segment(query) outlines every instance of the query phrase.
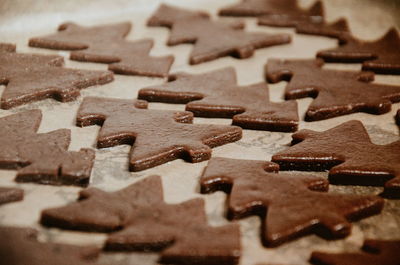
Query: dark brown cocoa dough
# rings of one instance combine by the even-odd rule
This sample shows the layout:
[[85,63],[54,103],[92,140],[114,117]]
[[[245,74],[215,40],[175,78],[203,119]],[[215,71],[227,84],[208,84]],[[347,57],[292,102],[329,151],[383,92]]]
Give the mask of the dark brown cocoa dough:
[[398,265],[400,260],[400,240],[377,240],[367,239],[364,243],[362,248],[360,252],[356,253],[333,253],[317,252],[313,252],[311,258],[311,263],[319,265],[388,265]]
[[400,108],[397,112],[396,117],[395,117],[397,125],[399,125],[400,127]]
[[1,43],[0,41],[0,52],[15,52],[16,50],[16,46],[15,44],[5,43]]
[[61,129],[45,133],[37,133],[42,117],[41,110],[30,110],[0,118],[0,168],[13,169],[18,169],[16,180],[18,182],[34,182],[42,184],[61,185],[73,185],[84,186],[88,185],[91,171],[94,161],[95,154],[93,150],[89,149],[82,149],[78,152],[67,151],[70,143],[70,130],[66,129]]
[[303,60],[269,59],[265,68],[266,76],[269,82],[275,83],[283,80],[288,81],[285,91],[285,99],[296,99],[308,97],[315,98],[307,110],[305,118],[306,121],[312,121],[321,120],[357,112],[364,112],[374,114],[382,114],[390,111],[392,103],[400,101],[400,86],[371,83],[374,79],[374,74],[370,72],[346,71],[338,70],[322,69],[323,61],[319,59],[315,60]]
[[348,236],[351,232],[351,226],[350,222],[379,213],[383,209],[384,200],[377,196],[335,194],[327,193],[329,185],[327,179],[297,174],[277,173],[279,166],[275,163],[253,160],[245,160],[220,158],[211,159],[201,177],[201,192],[206,193],[221,190],[229,194],[228,208],[228,217],[232,219],[238,219],[258,214],[262,219],[262,241],[265,246],[273,247],[307,234],[314,233],[329,239],[342,238]]
[[104,248],[108,251],[161,251],[160,262],[168,264],[237,264],[241,253],[239,224],[232,224],[216,227],[212,227],[207,224],[207,219],[204,208],[204,200],[197,198],[178,204],[166,204],[163,199],[163,190],[160,176],[150,176],[121,190],[110,193],[94,188],[90,188],[80,192],[80,197],[78,201],[63,207],[49,209],[42,211],[41,223],[47,226],[68,229],[88,231],[109,232]]
[[57,34],[48,35],[29,39],[29,46],[34,47],[62,50],[71,50],[70,59],[73,60],[86,62],[105,63],[109,64],[108,69],[118,74],[147,76],[154,77],[163,77],[167,76],[174,59],[174,56],[154,57],[149,55],[154,43],[152,39],[144,39],[133,42],[125,40],[125,38],[131,30],[131,23],[126,22],[115,24],[85,27],[72,23],[65,23],[59,26]]
[[99,264],[96,260],[101,250],[95,247],[83,246],[77,246],[55,243],[44,243],[37,240],[38,232],[34,229],[29,228],[7,227],[0,227],[0,264],[5,265],[87,265],[94,265]]
[[12,188],[0,187],[0,205],[5,204],[10,202],[14,202],[23,200],[24,195],[24,191],[21,189],[16,188]]
[[186,110],[194,113],[194,115],[200,117],[223,118],[233,118],[232,124],[247,129],[251,129],[275,131],[297,131],[298,123],[297,103],[293,101],[279,103],[269,102],[269,95],[267,83],[262,83],[245,86],[237,86],[235,69],[231,67],[214,71],[196,75],[184,73],[180,73],[170,76],[168,83],[161,85],[144,88],[139,91],[138,98],[153,102],[180,103],[186,104]]
[[253,33],[243,31],[244,24],[239,22],[230,24],[213,21],[207,17],[207,15],[201,12],[194,12],[179,8],[162,4],[148,21],[148,26],[161,26],[171,28],[170,36],[167,45],[176,45],[186,43],[195,44],[190,55],[190,64],[197,64],[217,59],[217,58],[231,55],[241,59],[251,57],[256,49],[276,45],[286,44],[291,41],[290,35],[286,34],[277,34]]
[[328,62],[354,63],[363,62],[362,69],[365,70],[372,71],[379,74],[391,74],[396,75],[400,74],[400,38],[399,33],[395,28],[391,28],[384,36],[374,41],[366,41],[358,39],[349,34],[345,35],[345,38],[341,39],[338,47],[333,49],[325,50],[318,52],[317,56]]
[[[313,20],[320,19],[324,14],[323,5],[321,1],[317,1],[308,9],[303,9],[298,6],[296,0],[242,0],[241,2],[230,6],[228,6],[219,10],[219,15],[226,16],[261,16],[272,15],[284,17],[282,23],[278,20],[271,26],[293,26],[297,21],[302,20],[300,21],[315,19]],[[292,18],[292,20],[288,20],[287,17]]]
[[287,149],[276,154],[272,157],[272,161],[280,165],[281,170],[293,170],[318,171],[329,170],[329,180],[331,184],[350,185],[384,186],[384,195],[390,198],[400,198],[400,141],[396,141],[386,145],[377,145],[372,143],[366,130],[360,121],[353,120],[341,124],[335,127],[325,131],[319,132],[308,130],[302,130],[297,132],[292,135],[293,141],[293,145]]
[[274,27],[295,27],[297,33],[325,36],[342,40],[349,34],[349,28],[346,20],[343,18],[331,23],[327,23],[324,18],[324,10],[322,1],[317,1],[308,9],[303,9],[298,6],[296,0],[244,0],[240,3],[223,9],[218,13],[221,15],[236,16],[257,16],[259,25],[271,26]]
[[347,20],[343,18],[341,18],[331,23],[322,22],[316,23],[305,22],[301,22],[296,25],[296,32],[298,33],[312,35],[317,35],[340,39],[338,41],[344,41],[350,32]]
[[71,69],[62,67],[64,62],[63,57],[52,55],[26,54],[11,52],[14,47],[3,44],[4,49],[10,52],[0,51],[0,85],[5,85],[6,87],[1,97],[0,108],[7,109],[31,102],[41,100],[47,98],[53,98],[62,102],[71,101],[77,98],[80,94],[79,90],[91,86],[108,83],[113,80],[113,76],[112,72],[106,71],[95,71]]
[[241,128],[234,126],[203,124],[192,124],[193,116],[191,112],[164,111],[158,110],[145,110],[147,102],[141,101],[104,98],[89,97],[84,99],[78,111],[77,126],[86,126],[95,124],[102,125],[97,140],[97,147],[102,148],[125,144],[132,144],[129,167],[130,171],[138,171],[153,167],[180,158],[193,162],[200,162],[211,158],[211,148],[240,140],[242,135]]

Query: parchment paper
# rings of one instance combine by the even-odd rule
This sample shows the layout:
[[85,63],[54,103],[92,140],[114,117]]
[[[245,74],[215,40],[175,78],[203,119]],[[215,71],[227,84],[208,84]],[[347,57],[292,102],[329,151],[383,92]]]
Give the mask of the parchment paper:
[[[247,31],[292,33],[293,39],[291,44],[257,50],[252,58],[241,60],[228,57],[190,67],[187,62],[192,45],[180,45],[168,48],[165,44],[170,31],[164,28],[145,27],[146,20],[161,2],[155,0],[67,1],[1,0],[0,5],[0,41],[16,43],[18,52],[30,52],[61,55],[65,57],[67,67],[86,69],[108,69],[106,64],[82,63],[68,60],[69,53],[28,47],[28,38],[55,32],[60,22],[71,21],[85,25],[130,21],[134,26],[127,39],[153,38],[155,42],[151,55],[173,54],[176,58],[170,72],[183,71],[199,73],[233,65],[237,72],[239,84],[244,85],[263,81],[263,67],[268,58],[311,58],[319,50],[336,46],[336,40],[323,37],[317,37],[295,34],[293,29],[263,27],[257,26],[254,18],[245,18]],[[274,264],[306,264],[312,250],[340,251],[345,250],[349,251],[358,250],[365,238],[386,239],[400,239],[400,200],[387,200],[382,214],[353,223],[352,235],[343,240],[327,241],[313,234],[275,248],[264,248],[260,242],[260,221],[258,217],[252,217],[241,220],[243,254],[240,265],[251,265],[259,263]],[[112,191],[125,187],[150,175],[157,174],[162,176],[165,200],[169,203],[178,203],[196,197],[205,198],[208,218],[211,225],[222,225],[228,223],[224,216],[226,195],[221,192],[208,195],[199,194],[198,179],[207,162],[193,164],[178,160],[150,169],[136,173],[128,172],[128,155],[130,145],[96,150],[96,161],[92,173],[90,186]],[[0,208],[0,225],[28,226],[40,229],[40,240],[84,245],[95,244],[100,246],[105,238],[104,234],[73,232],[43,228],[38,222],[41,210],[50,207],[61,206],[76,200],[80,188],[64,186],[50,186],[34,184],[18,184],[14,182],[16,170],[0,170],[0,186],[17,186],[25,189],[25,199],[21,202],[7,204]],[[8,110],[0,110],[0,117],[25,110],[39,108],[44,113],[39,132],[46,132],[66,127],[72,131],[71,151],[86,147],[94,147],[99,127],[95,126],[80,128],[75,126],[75,116],[83,97],[98,96],[135,99],[139,89],[150,85],[164,83],[164,79],[115,75],[115,81],[106,85],[81,90],[82,96],[75,102],[63,103],[50,99]],[[344,15],[349,21],[352,32],[360,38],[371,39],[377,38],[384,34],[390,26],[399,25],[400,1],[324,0],[327,20],[332,21]],[[291,133],[244,130],[243,140],[213,149],[213,156],[248,159],[270,160],[271,155],[288,147],[291,139]],[[392,106],[392,111],[384,115],[354,114],[317,122],[300,122],[300,129],[326,130],[348,120],[359,119],[364,123],[374,143],[385,144],[399,139],[399,130],[392,117],[400,106],[399,102]],[[158,253],[133,253],[129,254],[102,254],[100,262],[111,264],[156,264]],[[215,17],[219,8],[237,1],[193,0],[180,1],[176,0],[168,3],[187,8],[207,10]],[[330,192],[342,193],[379,194],[382,188],[331,185]],[[270,85],[271,101],[283,101],[283,92],[286,82]],[[400,85],[400,76],[386,76],[378,75],[375,82]],[[184,105],[150,103],[149,108],[184,110]],[[195,118],[195,123],[231,124],[231,120]],[[360,64],[328,64],[329,68],[360,70]],[[298,99],[300,116],[303,121],[305,112],[312,99]],[[317,173],[298,173],[311,174],[327,177],[327,172]],[[314,1],[301,1],[302,6],[307,7]],[[219,18],[228,22],[233,18]],[[0,85],[0,93],[5,89]]]

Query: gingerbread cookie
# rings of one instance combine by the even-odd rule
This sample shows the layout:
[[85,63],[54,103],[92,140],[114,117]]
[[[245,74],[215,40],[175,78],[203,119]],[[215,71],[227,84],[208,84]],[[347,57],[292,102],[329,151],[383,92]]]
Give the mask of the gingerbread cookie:
[[232,55],[239,58],[247,58],[253,55],[255,49],[288,43],[292,40],[288,34],[276,34],[274,35],[262,33],[251,33],[243,31],[244,24],[240,23],[228,24],[210,20],[203,12],[193,12],[178,8],[162,4],[148,21],[148,26],[162,26],[171,28],[171,33],[167,45],[174,45],[188,43],[193,43],[194,47],[190,55],[190,64],[197,64],[212,60],[229,55]]
[[379,39],[374,41],[364,41],[353,37],[349,34],[347,34],[345,39],[341,40],[339,47],[332,49],[318,52],[317,56],[328,62],[338,62],[347,63],[363,62],[362,69],[372,71],[379,74],[400,74],[400,39],[399,32],[394,28],[392,28],[383,36]]
[[371,72],[363,72],[322,69],[323,61],[319,59],[315,60],[306,60],[302,59],[298,60],[270,59],[265,68],[266,76],[269,82],[275,83],[283,80],[288,81],[285,91],[285,99],[297,99],[307,97],[311,97],[315,98],[307,110],[305,118],[306,121],[315,121],[357,112],[365,112],[375,114],[382,114],[390,111],[392,103],[400,101],[400,86],[379,84],[371,83],[375,75]]
[[54,243],[42,243],[37,240],[37,231],[29,228],[5,227],[0,227],[0,263],[6,265],[45,265],[87,265],[91,264],[94,265],[98,264],[96,260],[100,252],[99,248],[91,247],[85,247]]
[[67,151],[70,141],[70,130],[62,129],[45,133],[37,133],[41,121],[42,115],[40,110],[30,110],[0,118],[0,168],[14,168],[18,170],[16,181],[21,182],[35,182],[43,184],[62,185],[60,184],[86,186],[89,182],[90,175],[94,160],[95,154],[93,150],[89,149],[82,149],[78,152]]
[[131,144],[133,145],[130,155],[130,165],[129,167],[131,171],[138,171],[153,167],[174,160],[178,158],[182,158],[191,162],[198,162],[206,160],[211,157],[211,148],[239,140],[242,136],[242,132],[241,128],[234,126],[203,124],[191,124],[193,120],[193,114],[190,112],[184,112],[138,109],[147,107],[147,103],[144,101],[89,97],[85,98],[78,111],[77,122],[77,126],[86,126],[96,124],[102,125],[97,141],[97,146],[100,148],[110,147],[122,144]]
[[373,265],[398,265],[400,260],[400,240],[391,240],[393,241],[385,240],[376,240],[366,239],[362,248],[362,252],[356,253],[335,253],[313,252],[311,257],[311,261],[313,264],[324,265],[366,265],[364,264]]
[[63,102],[74,100],[80,95],[79,90],[91,86],[108,83],[113,80],[113,73],[106,71],[95,71],[71,69],[62,67],[64,61],[62,56],[31,54],[24,54],[12,52],[0,52],[0,85],[5,85],[6,87],[1,97],[1,109],[7,109],[31,102],[41,100],[47,98],[53,98]]
[[246,86],[237,86],[236,75],[234,68],[230,67],[202,74],[192,75],[193,74],[181,73],[171,75],[167,84],[145,88],[139,91],[138,98],[143,100],[171,103],[187,103],[186,110],[193,112],[195,116],[201,117],[224,118],[233,118],[232,124],[248,129],[252,129],[276,131],[297,131],[298,122],[297,103],[294,101],[279,103],[270,102],[268,88],[266,83],[262,83]]
[[63,207],[44,210],[41,219],[41,223],[47,226],[86,231],[110,232],[105,244],[105,249],[113,251],[161,251],[160,263],[173,264],[237,264],[240,254],[240,237],[239,226],[235,224],[216,227],[212,227],[207,224],[207,219],[204,209],[204,201],[200,199],[194,199],[178,204],[166,204],[163,200],[163,190],[160,176],[151,176],[114,193],[108,193],[95,188],[91,188],[80,192],[80,197],[78,201]]
[[377,145],[372,143],[367,132],[360,121],[353,120],[340,125],[323,132],[317,132],[309,130],[302,130],[292,135],[294,145],[287,149],[276,154],[272,157],[272,161],[278,163],[282,170],[295,170],[318,171],[329,170],[329,179],[330,183],[344,185],[361,185],[384,186],[384,194],[389,197],[400,197],[400,140],[386,145]]
[[277,164],[263,161],[220,158],[212,158],[201,177],[201,189],[203,193],[221,190],[230,194],[229,201],[228,217],[238,219],[252,215],[259,215],[262,219],[262,241],[265,246],[276,246],[297,237],[312,233],[316,233],[327,238],[342,238],[349,235],[351,231],[351,226],[349,222],[370,216],[378,213],[383,209],[384,200],[376,196],[369,196],[334,194],[326,193],[329,185],[327,180],[318,177],[301,175],[276,173],[279,168]]
[[133,42],[124,40],[131,29],[131,22],[121,23],[88,27],[79,26],[73,23],[67,23],[60,25],[56,34],[33,38],[29,39],[29,46],[61,50],[72,50],[70,57],[71,60],[109,64],[108,69],[118,74],[137,75],[159,77],[167,76],[174,59],[173,56],[155,57],[150,56],[149,53],[153,46],[153,41],[149,39],[145,39]]
[[24,191],[21,189],[16,188],[12,188],[0,187],[0,205],[3,204],[11,202],[19,201],[23,200],[24,195]]

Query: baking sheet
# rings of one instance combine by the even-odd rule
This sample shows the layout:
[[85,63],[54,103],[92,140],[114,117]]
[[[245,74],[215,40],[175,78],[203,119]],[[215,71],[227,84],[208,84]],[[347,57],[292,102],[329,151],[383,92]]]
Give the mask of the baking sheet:
[[[245,85],[263,81],[263,67],[268,58],[311,58],[318,50],[336,47],[336,39],[295,34],[293,29],[262,27],[257,26],[254,18],[245,18],[246,30],[273,33],[292,33],[293,39],[291,44],[257,50],[252,58],[243,60],[227,57],[190,67],[187,62],[192,45],[187,44],[170,47],[165,45],[169,32],[166,28],[145,27],[146,20],[162,1],[151,0],[69,1],[1,0],[0,5],[0,41],[16,43],[18,52],[31,52],[47,54],[58,54],[64,56],[67,67],[86,69],[108,69],[106,64],[85,63],[69,61],[67,52],[27,47],[28,38],[55,32],[60,23],[71,21],[84,25],[92,25],[126,21],[133,22],[133,29],[126,39],[154,38],[155,46],[151,52],[154,56],[172,54],[176,57],[171,72],[182,71],[199,73],[233,65],[237,72],[239,85]],[[207,162],[193,164],[178,160],[147,170],[133,173],[128,171],[128,156],[130,145],[96,150],[96,160],[92,173],[90,186],[110,191],[118,190],[155,173],[162,176],[165,200],[169,203],[178,203],[196,197],[205,199],[208,218],[211,225],[222,225],[227,223],[224,211],[226,196],[222,191],[207,195],[199,194],[198,180]],[[251,217],[239,221],[241,226],[243,254],[240,265],[251,265],[259,263],[282,264],[306,264],[311,252],[315,250],[337,251],[346,250],[358,250],[365,238],[400,239],[400,200],[387,200],[382,214],[353,223],[352,235],[343,240],[327,241],[313,234],[275,248],[264,248],[260,241],[260,221],[258,217]],[[6,204],[0,208],[0,225],[30,226],[40,229],[40,240],[84,245],[89,244],[101,245],[105,238],[104,234],[73,232],[41,227],[38,222],[41,210],[51,207],[61,206],[76,200],[80,188],[64,186],[59,187],[33,184],[18,184],[14,182],[16,170],[0,170],[0,186],[17,186],[25,189],[25,199],[21,202]],[[62,103],[49,99],[8,110],[0,110],[0,117],[29,109],[41,109],[44,117],[38,132],[45,132],[67,127],[72,133],[71,150],[94,146],[100,126],[93,126],[81,128],[75,126],[75,116],[83,97],[96,96],[135,99],[140,88],[165,82],[160,78],[155,78],[115,75],[115,81],[106,85],[89,88],[81,91],[82,96],[76,102]],[[389,27],[400,24],[399,20],[400,6],[399,1],[386,1],[336,0],[324,1],[327,20],[332,21],[342,16],[346,17],[355,36],[367,39],[379,38]],[[269,160],[273,154],[286,148],[292,138],[290,133],[243,130],[243,140],[213,149],[213,156],[248,159]],[[399,130],[392,117],[400,106],[394,103],[391,112],[378,116],[359,113],[316,122],[300,122],[300,129],[326,130],[348,120],[357,119],[364,123],[374,143],[385,144],[399,139]],[[100,259],[104,264],[116,264],[156,264],[158,253],[133,253],[129,254],[103,254]],[[185,8],[206,10],[215,17],[219,8],[237,2],[233,0],[216,1],[212,0],[164,1]],[[379,194],[383,188],[369,187],[331,186],[329,192],[367,194]],[[286,83],[269,84],[271,101],[283,101],[283,91]],[[184,105],[149,103],[149,109],[163,109],[184,110]],[[377,75],[376,82],[391,84],[400,84],[400,76],[387,76]],[[231,120],[195,118],[194,123],[230,124]],[[360,64],[328,64],[327,68],[360,70]],[[307,98],[298,100],[301,120],[312,99]],[[303,7],[309,6],[313,1],[299,1]],[[300,173],[327,177],[327,173]],[[222,16],[221,20],[233,20]],[[5,89],[0,85],[0,93]]]

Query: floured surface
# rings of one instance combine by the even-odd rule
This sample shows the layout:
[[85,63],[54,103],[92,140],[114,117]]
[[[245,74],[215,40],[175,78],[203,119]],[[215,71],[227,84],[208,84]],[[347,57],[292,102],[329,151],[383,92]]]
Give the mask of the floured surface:
[[[257,26],[254,18],[244,19],[247,30],[271,33],[293,33],[293,40],[291,44],[257,50],[252,58],[241,60],[228,57],[190,67],[187,61],[193,45],[187,44],[167,48],[165,44],[169,34],[168,29],[144,26],[161,1],[138,0],[134,1],[120,0],[111,2],[105,1],[66,2],[54,1],[44,1],[32,7],[35,1],[9,1],[0,4],[1,15],[0,22],[1,42],[17,43],[17,52],[32,52],[44,54],[58,54],[65,57],[67,67],[73,68],[107,70],[106,64],[82,63],[68,60],[69,53],[27,47],[28,38],[54,33],[61,22],[72,21],[84,25],[92,25],[126,21],[133,22],[133,28],[126,40],[135,40],[152,37],[156,43],[150,55],[159,56],[172,54],[176,57],[170,72],[185,71],[191,73],[201,73],[233,65],[237,73],[239,86],[264,81],[263,71],[267,58],[313,58],[318,50],[334,48],[337,42],[332,39],[295,34],[293,29],[275,28]],[[128,156],[130,145],[96,150],[96,158],[90,186],[110,191],[115,191],[153,174],[161,175],[164,187],[164,194],[166,203],[178,203],[198,196],[205,199],[209,222],[214,226],[228,223],[224,216],[225,196],[222,192],[201,196],[198,182],[202,171],[208,162],[193,164],[178,160],[147,170],[133,173],[128,171]],[[256,216],[241,220],[243,254],[241,265],[251,265],[259,263],[306,265],[312,250],[337,252],[342,250],[357,251],[365,238],[384,239],[400,239],[400,201],[387,200],[382,214],[353,223],[352,234],[344,240],[328,241],[313,235],[285,244],[277,248],[262,248],[259,235],[260,221]],[[40,240],[87,245],[93,243],[100,245],[105,240],[105,235],[99,234],[72,232],[42,228],[38,222],[41,209],[64,205],[76,199],[80,188],[24,184],[17,185],[14,181],[16,170],[0,170],[0,186],[17,186],[25,190],[25,199],[21,202],[7,204],[0,208],[0,225],[30,226],[40,229]],[[82,96],[75,102],[62,103],[49,99],[9,110],[0,110],[0,117],[25,110],[39,108],[43,113],[43,119],[38,132],[42,133],[62,128],[71,129],[72,139],[70,149],[74,151],[89,147],[94,148],[99,127],[95,126],[80,128],[75,126],[75,117],[83,97],[94,96],[135,99],[140,88],[162,84],[165,79],[115,75],[115,81],[106,85],[89,88],[81,91]],[[395,0],[385,5],[376,1],[325,1],[327,21],[331,22],[344,15],[349,19],[350,28],[355,36],[368,39],[379,38],[390,26],[395,24],[399,8],[393,9]],[[358,113],[316,122],[304,122],[304,114],[312,99],[299,99],[300,128],[321,131],[334,127],[345,121],[357,119],[364,123],[374,143],[385,144],[399,139],[399,130],[394,121],[395,112],[400,108],[400,103],[393,104],[391,112],[381,115]],[[213,149],[213,156],[248,159],[269,160],[274,153],[285,149],[291,139],[291,133],[286,133],[243,130],[243,140]],[[107,254],[102,255],[101,260],[107,265],[119,260],[123,264],[156,264],[157,253]],[[206,10],[215,17],[218,9],[235,1],[192,0],[188,1],[167,1],[181,7]],[[382,192],[381,188],[330,185],[330,191],[341,193],[376,194]],[[283,101],[283,92],[286,82],[269,85],[271,101]],[[400,76],[388,76],[376,75],[376,82],[388,84],[400,84]],[[163,109],[184,110],[184,105],[149,103],[149,109]],[[325,68],[360,70],[362,64],[327,64]],[[215,119],[195,118],[194,123],[231,124],[231,119]],[[327,177],[327,172],[311,174]],[[308,7],[312,1],[300,2]],[[233,18],[219,18],[230,22]],[[5,89],[1,85],[0,92]]]

